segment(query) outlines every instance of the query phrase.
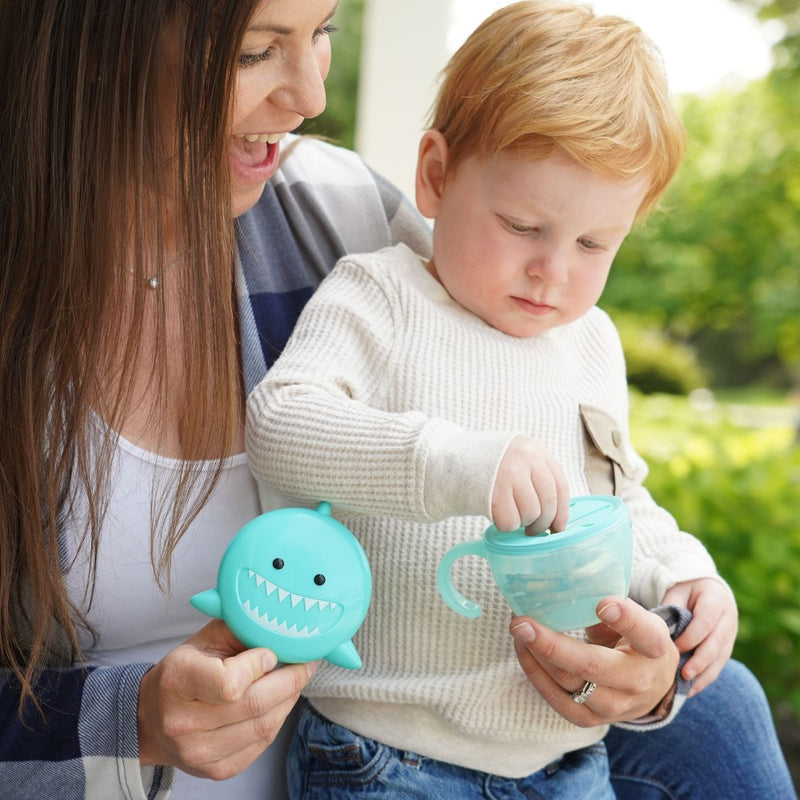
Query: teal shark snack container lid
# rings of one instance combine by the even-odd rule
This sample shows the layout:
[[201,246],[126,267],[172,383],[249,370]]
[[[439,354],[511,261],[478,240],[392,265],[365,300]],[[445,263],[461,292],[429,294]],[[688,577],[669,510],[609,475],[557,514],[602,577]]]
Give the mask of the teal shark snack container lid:
[[248,647],[268,647],[283,663],[299,663],[323,658],[342,667],[359,668],[363,664],[351,640],[365,618],[371,598],[372,584],[370,568],[364,550],[349,530],[331,515],[330,503],[322,502],[315,510],[303,508],[282,508],[260,515],[241,528],[227,548],[220,562],[216,587],[195,595],[189,600],[193,606],[209,616],[223,619],[240,641]]
[[487,550],[500,554],[527,554],[551,552],[579,546],[602,535],[611,533],[630,524],[628,510],[618,497],[597,495],[580,498],[573,498],[570,502],[568,524],[564,530],[554,534],[548,531],[534,536],[527,535],[522,528],[512,532],[501,532],[491,525],[484,534],[484,540]]

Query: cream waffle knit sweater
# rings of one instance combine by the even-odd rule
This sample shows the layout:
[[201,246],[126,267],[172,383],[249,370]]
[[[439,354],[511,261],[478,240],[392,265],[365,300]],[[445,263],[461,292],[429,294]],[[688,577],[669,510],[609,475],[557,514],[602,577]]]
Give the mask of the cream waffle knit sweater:
[[373,571],[373,599],[365,622],[354,640],[365,666],[349,671],[325,663],[305,691],[312,704],[329,719],[389,745],[495,774],[521,778],[564,753],[600,741],[607,728],[580,729],[557,715],[528,683],[515,657],[508,629],[511,614],[482,559],[460,559],[453,576],[461,591],[484,607],[478,620],[463,619],[443,603],[436,588],[436,568],[444,552],[460,541],[479,538],[488,523],[491,490],[499,461],[512,437],[523,432],[542,441],[564,466],[572,497],[592,493],[589,452],[601,450],[613,461],[614,491],[626,501],[632,516],[635,548],[631,595],[648,608],[656,606],[673,582],[717,575],[712,560],[697,539],[680,531],[671,516],[657,506],[641,484],[647,469],[629,444],[627,388],[623,355],[616,330],[607,315],[596,307],[577,321],[539,337],[523,339],[502,334],[456,304],[409,249],[402,245],[370,255],[344,258],[309,301],[282,356],[249,398],[247,443],[252,468],[259,481],[299,503],[331,502],[335,513],[363,543]]

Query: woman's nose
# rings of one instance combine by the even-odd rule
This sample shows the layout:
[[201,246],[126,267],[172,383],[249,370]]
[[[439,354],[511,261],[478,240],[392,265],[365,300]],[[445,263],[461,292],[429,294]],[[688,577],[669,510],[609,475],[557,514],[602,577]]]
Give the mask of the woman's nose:
[[273,95],[273,102],[305,118],[316,117],[324,111],[326,104],[326,94],[324,82],[327,75],[330,58],[312,51],[296,61],[293,69],[288,70],[283,86]]

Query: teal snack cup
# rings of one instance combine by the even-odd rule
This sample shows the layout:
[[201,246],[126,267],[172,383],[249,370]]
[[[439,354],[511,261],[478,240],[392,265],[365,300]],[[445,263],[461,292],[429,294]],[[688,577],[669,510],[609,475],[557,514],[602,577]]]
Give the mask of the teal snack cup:
[[579,629],[598,623],[595,609],[600,600],[607,596],[626,597],[629,589],[632,560],[632,537],[629,511],[618,497],[599,495],[573,498],[570,502],[568,523],[564,531],[530,536],[521,528],[513,532],[500,532],[493,526],[488,527],[481,539],[460,543],[445,553],[439,564],[437,576],[438,588],[444,600],[454,611],[468,618],[477,618],[482,610],[480,605],[461,594],[453,583],[452,568],[457,560],[466,556],[477,556],[487,560],[497,585],[515,614],[531,617],[556,631]]

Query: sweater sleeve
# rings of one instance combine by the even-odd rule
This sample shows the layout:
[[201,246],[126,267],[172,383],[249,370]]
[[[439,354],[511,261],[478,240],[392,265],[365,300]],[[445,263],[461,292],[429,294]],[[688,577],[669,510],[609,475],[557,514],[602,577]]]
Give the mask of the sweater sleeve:
[[675,583],[704,578],[714,578],[724,583],[718,574],[713,559],[697,537],[680,529],[672,515],[655,501],[643,484],[649,472],[646,463],[635,450],[630,439],[628,390],[623,350],[616,328],[606,315],[595,317],[601,329],[610,370],[620,388],[617,394],[619,402],[614,414],[620,444],[616,451],[607,453],[611,459],[618,462],[619,481],[614,491],[625,503],[631,515],[634,543],[634,556],[630,590],[631,596],[646,607],[651,608],[661,605],[665,592]]
[[45,670],[40,677],[36,689],[43,715],[29,702],[19,715],[20,686],[9,670],[0,671],[0,787],[14,786],[13,797],[22,800],[43,798],[118,797],[128,800],[163,799],[168,797],[175,771],[171,768],[142,768],[138,759],[137,704],[140,681],[150,664],[134,664],[111,668]]
[[632,483],[625,486],[620,494],[631,513],[634,537],[634,561],[631,585],[631,595],[648,608],[661,604],[667,590],[676,583],[705,578],[714,578],[724,583],[717,571],[713,559],[701,542],[693,535],[681,530],[672,516],[655,502],[649,493],[641,484]]
[[344,258],[309,301],[282,356],[248,398],[247,451],[255,478],[281,493],[308,503],[326,500],[346,512],[375,513],[426,522],[454,515],[489,515],[491,489],[499,461],[510,437],[502,432],[469,433],[453,423],[412,410],[391,411],[392,398],[384,396],[394,371],[403,369],[403,327],[395,322],[404,311],[383,282],[379,284],[358,262]]

